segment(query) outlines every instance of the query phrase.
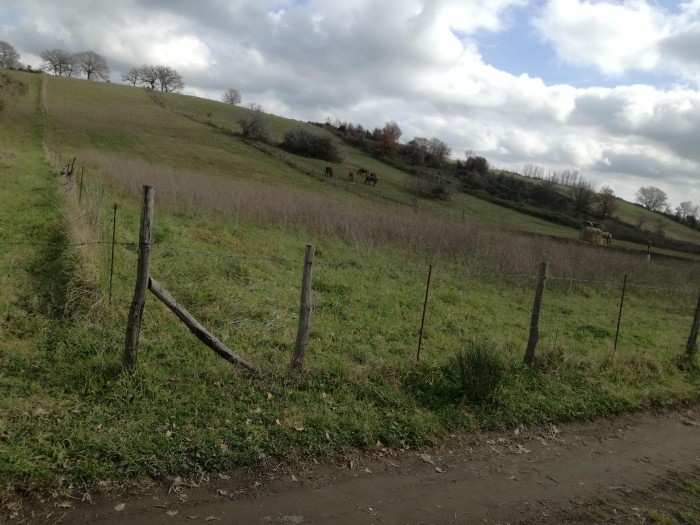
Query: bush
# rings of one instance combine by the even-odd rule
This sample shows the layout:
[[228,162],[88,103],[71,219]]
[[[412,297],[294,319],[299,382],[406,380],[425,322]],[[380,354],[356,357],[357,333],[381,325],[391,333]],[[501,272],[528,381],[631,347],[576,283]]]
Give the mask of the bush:
[[318,135],[301,128],[296,128],[285,134],[281,147],[292,153],[306,157],[322,159],[331,162],[342,162],[342,157],[337,148],[333,143],[330,136],[324,135]]
[[239,119],[239,123],[241,126],[242,134],[245,139],[266,143],[271,142],[271,135],[269,127],[264,120],[261,111],[251,111],[249,114],[244,116]]
[[471,342],[466,349],[457,351],[456,353],[444,368],[445,375],[454,391],[455,398],[467,403],[480,406],[494,404],[498,393],[505,379],[506,367],[502,359],[496,354],[492,343],[486,342]]

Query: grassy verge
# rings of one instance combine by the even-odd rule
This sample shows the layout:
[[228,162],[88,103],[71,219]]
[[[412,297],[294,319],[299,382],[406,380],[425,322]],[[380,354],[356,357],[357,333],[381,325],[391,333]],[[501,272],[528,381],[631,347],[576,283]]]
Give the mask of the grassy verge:
[[576,509],[559,513],[559,523],[568,524],[581,524],[602,522],[628,525],[653,523],[667,525],[700,523],[700,473],[696,470],[683,473],[668,473],[652,487],[644,490],[621,490],[610,496],[592,503],[583,504]]

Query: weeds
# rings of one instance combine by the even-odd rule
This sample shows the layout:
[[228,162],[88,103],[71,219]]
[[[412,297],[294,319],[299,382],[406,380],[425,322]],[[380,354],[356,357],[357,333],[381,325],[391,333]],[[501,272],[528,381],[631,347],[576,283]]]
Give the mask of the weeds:
[[499,391],[506,378],[507,368],[502,358],[495,352],[493,343],[487,342],[472,342],[468,344],[466,349],[458,350],[455,354],[443,368],[443,371],[455,392],[455,397],[472,405],[485,406],[497,403]]

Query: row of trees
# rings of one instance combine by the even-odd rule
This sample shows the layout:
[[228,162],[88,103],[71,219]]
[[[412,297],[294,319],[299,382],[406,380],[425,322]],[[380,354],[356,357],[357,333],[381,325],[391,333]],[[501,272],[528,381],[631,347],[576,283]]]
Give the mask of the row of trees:
[[165,92],[175,92],[184,88],[184,83],[181,74],[171,67],[162,65],[144,65],[137,67],[133,67],[129,70],[121,75],[122,80],[130,83],[134,86],[141,85],[148,88]]
[[40,55],[43,61],[42,69],[57,76],[64,76],[71,77],[78,74],[84,74],[88,80],[96,79],[109,80],[110,70],[105,58],[93,51],[84,51],[73,53],[60,49],[44,50]]
[[517,173],[527,177],[541,180],[555,184],[559,184],[572,187],[577,185],[583,181],[583,177],[578,170],[572,169],[549,170],[535,164],[527,163]]

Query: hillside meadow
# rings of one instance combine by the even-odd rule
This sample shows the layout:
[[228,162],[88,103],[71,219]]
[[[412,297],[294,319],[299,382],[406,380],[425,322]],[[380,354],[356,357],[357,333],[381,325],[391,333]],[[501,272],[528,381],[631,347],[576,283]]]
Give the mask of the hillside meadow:
[[[178,95],[157,96],[140,89],[25,73],[30,92],[5,111],[0,129],[0,246],[2,329],[0,333],[0,486],[9,492],[70,490],[216,471],[268,460],[342,454],[380,446],[407,448],[429,446],[471,430],[587,418],[654,407],[698,402],[700,375],[692,362],[680,367],[700,288],[697,263],[658,256],[649,262],[641,255],[571,241],[578,233],[463,195],[449,203],[411,202],[405,175],[349,149],[342,167],[374,166],[381,178],[377,188],[322,177],[322,163],[288,156],[270,145],[266,152],[239,139],[236,119],[245,109]],[[258,375],[236,369],[205,347],[152,294],[147,298],[135,374],[122,373],[121,357],[136,268],[140,196],[144,183],[155,187],[154,242],[150,274],[224,343],[257,366]],[[289,372],[296,334],[305,244],[315,244],[312,329],[303,374]],[[549,262],[536,367],[522,365],[540,261]],[[420,360],[417,351],[428,272],[432,268]],[[276,138],[298,123],[270,117]],[[75,177],[59,176],[60,166],[76,156]],[[116,233],[111,299],[109,291],[113,225]],[[620,320],[622,280],[628,278]]]

